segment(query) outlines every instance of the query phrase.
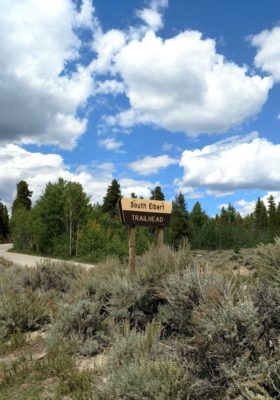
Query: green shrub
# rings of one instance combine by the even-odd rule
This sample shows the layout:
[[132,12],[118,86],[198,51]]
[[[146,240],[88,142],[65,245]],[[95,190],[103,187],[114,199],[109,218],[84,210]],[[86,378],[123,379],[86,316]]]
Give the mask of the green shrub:
[[94,399],[115,400],[119,399],[144,400],[152,399],[157,400],[181,399],[182,384],[185,370],[182,364],[174,357],[168,356],[164,346],[160,343],[159,338],[161,330],[160,326],[154,322],[148,324],[145,333],[138,333],[134,330],[127,329],[125,333],[118,337],[109,352],[105,371],[106,375],[106,379],[94,388]]
[[66,339],[70,340],[76,347],[78,351],[85,355],[92,355],[98,353],[103,348],[107,341],[107,338],[104,332],[106,329],[103,316],[101,314],[101,307],[100,302],[88,300],[81,300],[76,303],[70,304],[62,304],[53,322],[50,340],[51,347],[59,345]]
[[0,375],[1,379],[0,390],[0,399],[28,400],[47,399],[64,399],[68,398],[80,400],[91,399],[92,385],[92,373],[89,371],[79,371],[76,366],[75,359],[62,349],[50,353],[42,359],[37,360],[33,360],[29,357],[22,357],[14,361],[0,365]]
[[158,318],[164,323],[164,330],[165,336],[173,333],[172,346],[181,357],[182,361],[186,367],[185,381],[188,388],[183,393],[188,398],[197,400],[212,399],[263,399],[278,398],[280,391],[280,375],[279,371],[280,359],[279,343],[280,323],[279,316],[280,298],[279,287],[268,278],[262,286],[254,287],[254,281],[247,280],[242,284],[239,278],[234,279],[227,275],[223,275],[222,271],[216,272],[209,267],[203,268],[189,268],[183,272],[178,272],[169,276],[163,288],[162,297],[166,299],[167,304],[162,307]]
[[38,291],[34,292],[29,289],[18,289],[16,290],[8,289],[0,294],[0,333],[3,338],[16,331],[23,332],[37,329],[50,321],[50,317],[53,311],[54,305],[46,294]]
[[172,250],[170,247],[166,246],[163,247],[159,250],[153,245],[139,260],[137,267],[137,280],[141,285],[146,284],[150,285],[151,287],[160,285],[163,279],[165,279],[168,275],[177,271],[183,270],[188,266],[192,265],[193,261],[190,248],[188,242],[183,242],[178,251]]
[[78,279],[74,284],[74,288],[77,293],[82,297],[88,297],[93,298],[97,293],[100,297],[103,293],[105,296],[108,291],[107,287],[113,279],[117,276],[123,277],[127,275],[127,270],[125,266],[121,264],[118,258],[114,257],[109,257],[101,264],[97,264],[95,267],[83,272]]
[[258,267],[258,271],[259,275],[262,280],[269,280],[270,282],[279,286],[280,284],[280,237],[276,237],[273,244],[266,244],[268,245],[260,244],[257,248],[259,258]]
[[233,293],[234,289],[234,283],[230,278],[226,278],[220,273],[216,272],[210,267],[199,267],[190,266],[182,272],[178,271],[177,273],[172,274],[168,277],[160,290],[160,296],[164,299],[166,304],[162,306],[159,313],[159,317],[165,327],[165,334],[175,333],[181,335],[190,335],[194,334],[192,317],[193,311],[200,303],[211,304],[215,307],[215,303],[219,303],[224,297]]
[[119,400],[123,399],[138,400],[159,400],[182,399],[181,394],[182,379],[184,375],[184,370],[181,364],[177,361],[163,359],[151,360],[146,360],[142,358],[138,361],[132,361],[128,364],[124,365],[120,368],[115,370],[110,374],[108,379],[103,385],[101,384],[96,388],[94,388],[94,399],[111,400]]
[[279,371],[280,373],[279,356],[277,361],[275,357],[268,357],[262,356],[255,360],[250,360],[247,353],[244,356],[238,359],[234,366],[230,367],[225,370],[225,374],[228,386],[226,391],[225,398],[242,400],[265,399],[279,398],[280,390],[280,386]]
[[27,269],[23,277],[23,286],[32,288],[32,290],[40,289],[44,291],[55,290],[62,293],[68,292],[71,286],[72,281],[76,280],[79,272],[78,268],[64,263],[53,261],[49,261],[47,260],[40,264],[34,269]]
[[260,337],[264,340],[267,349],[272,350],[278,346],[278,338],[280,334],[280,292],[278,287],[263,284],[255,288],[252,292],[254,303],[258,313],[259,322],[261,329]]
[[160,288],[162,288],[164,279],[173,272],[183,270],[188,265],[192,263],[192,260],[189,246],[186,243],[176,252],[167,247],[163,247],[160,252],[154,247],[153,247],[137,260],[136,274],[132,277],[128,275],[128,270],[115,259],[109,259],[103,264],[98,266],[88,274],[81,279],[85,282],[86,290],[82,296],[96,299],[102,304],[102,311],[106,316],[111,318],[116,322],[124,321],[125,319],[129,320],[131,325],[143,330],[146,324],[154,319],[158,311],[159,306],[166,301],[161,294]]
[[0,294],[5,292],[8,290],[14,290],[15,292],[21,289],[23,285],[22,284],[22,280],[24,275],[27,270],[27,268],[13,265],[9,265],[5,266],[1,266],[0,273]]

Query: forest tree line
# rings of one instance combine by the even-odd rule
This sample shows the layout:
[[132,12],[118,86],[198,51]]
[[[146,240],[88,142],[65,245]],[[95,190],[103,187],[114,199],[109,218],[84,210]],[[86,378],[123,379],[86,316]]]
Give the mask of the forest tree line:
[[[102,204],[93,204],[80,183],[67,181],[61,178],[56,182],[47,184],[43,193],[32,207],[31,194],[27,182],[21,180],[17,185],[17,193],[12,205],[11,217],[9,218],[7,207],[0,201],[0,240],[12,240],[15,251],[66,258],[75,257],[88,262],[96,262],[110,255],[116,255],[120,257],[126,257],[128,250],[127,228],[121,224],[118,211],[117,203],[121,195],[120,185],[115,178],[108,187]],[[191,243],[193,249],[236,249],[255,246],[260,242],[267,243],[271,242],[275,236],[280,235],[280,203],[276,204],[274,197],[270,195],[267,208],[260,198],[256,201],[254,212],[244,217],[230,204],[214,217],[209,217],[199,202],[195,203],[191,211],[188,210],[184,195],[180,192],[174,199],[171,219],[169,227],[165,229],[165,242],[175,248],[179,247],[181,241],[188,239]],[[155,229],[140,227],[137,230],[137,253],[142,254],[155,240]],[[151,193],[151,200],[166,200],[161,188],[157,185]],[[137,197],[132,192],[131,197]]]

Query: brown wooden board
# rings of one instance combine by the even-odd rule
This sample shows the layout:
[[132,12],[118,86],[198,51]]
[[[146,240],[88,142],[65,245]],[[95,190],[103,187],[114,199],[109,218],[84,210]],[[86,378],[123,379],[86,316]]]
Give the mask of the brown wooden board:
[[124,225],[134,226],[138,225],[143,226],[147,226],[162,227],[167,226],[170,220],[172,208],[172,202],[149,200],[126,198],[122,198],[119,202],[119,208],[121,220]]

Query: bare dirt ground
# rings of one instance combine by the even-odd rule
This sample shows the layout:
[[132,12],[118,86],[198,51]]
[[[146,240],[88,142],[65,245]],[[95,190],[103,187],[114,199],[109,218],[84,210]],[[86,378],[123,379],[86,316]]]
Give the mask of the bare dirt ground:
[[47,355],[47,348],[46,341],[48,336],[48,332],[44,328],[44,330],[26,333],[27,334],[23,334],[24,340],[21,346],[17,349],[10,351],[6,354],[2,354],[0,357],[0,363],[5,363],[7,364],[15,361],[26,355],[34,360],[37,360],[41,359]]
[[[1,244],[0,247],[0,257],[1,257],[16,264],[21,266],[36,267],[38,263],[40,263],[46,261],[46,260],[57,261],[65,262],[65,261],[43,257],[23,254],[11,252],[9,251],[13,248],[12,243],[7,243],[9,244]],[[80,266],[87,268],[90,268],[95,266],[93,265],[69,261],[70,264]],[[67,261],[66,261],[67,264],[69,262]]]

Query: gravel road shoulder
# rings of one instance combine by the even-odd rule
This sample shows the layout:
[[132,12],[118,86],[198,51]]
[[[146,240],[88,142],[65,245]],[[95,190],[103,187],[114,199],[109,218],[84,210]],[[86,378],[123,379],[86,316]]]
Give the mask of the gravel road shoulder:
[[[36,267],[38,263],[45,262],[43,261],[49,260],[59,262],[64,262],[66,261],[62,260],[61,260],[43,257],[23,254],[10,252],[8,251],[13,248],[11,243],[7,244],[1,244],[0,247],[0,257],[1,257],[16,264],[21,266]],[[91,268],[95,266],[93,265],[68,261],[67,260],[66,263],[72,264],[86,268]]]

